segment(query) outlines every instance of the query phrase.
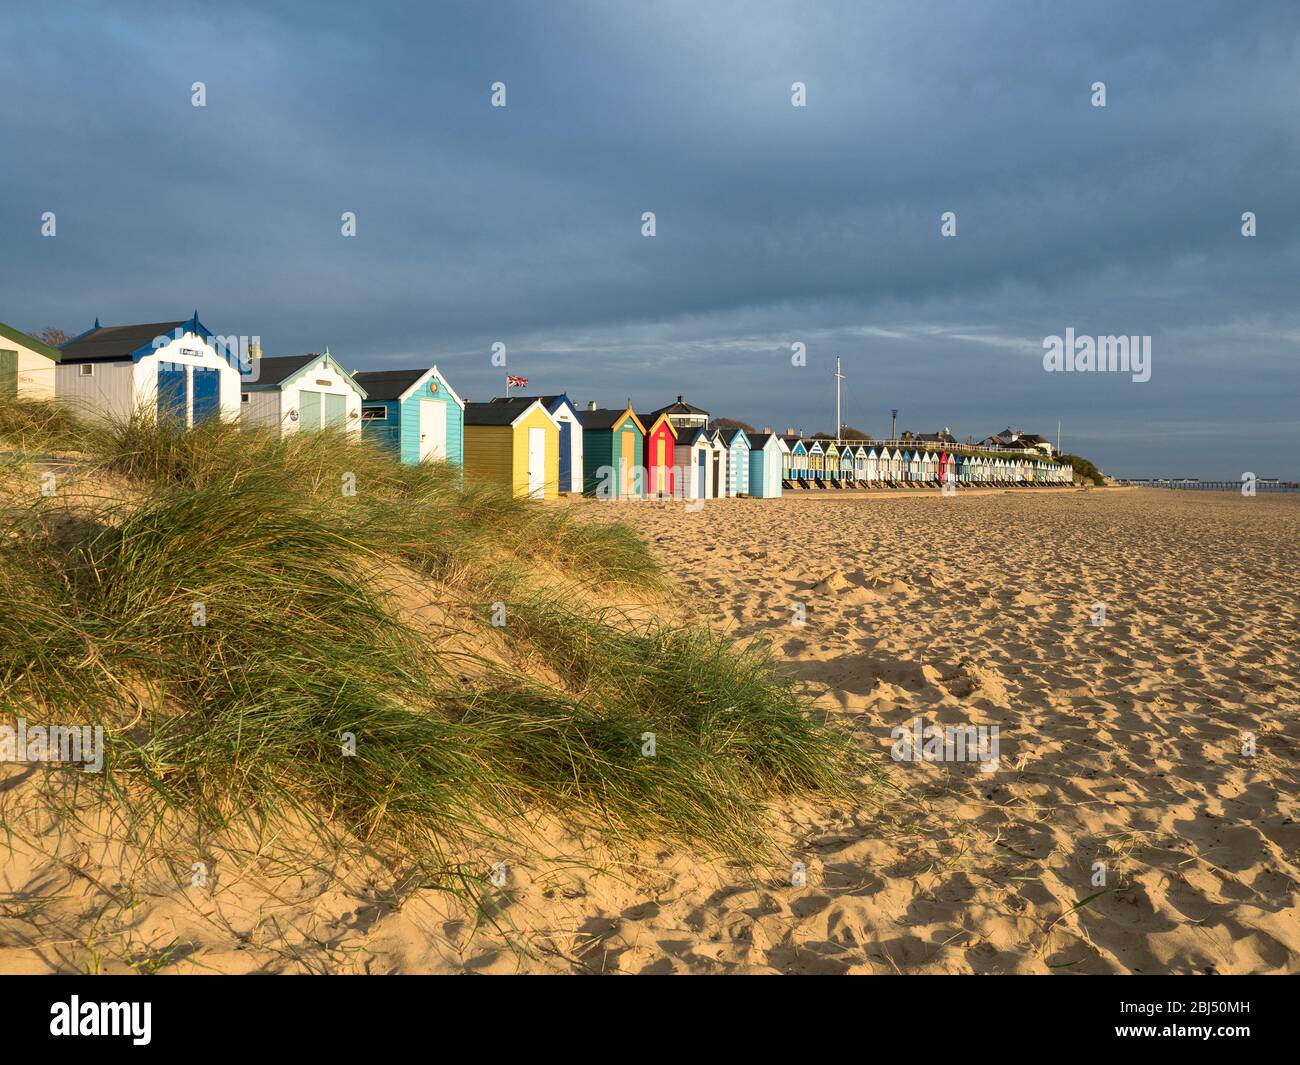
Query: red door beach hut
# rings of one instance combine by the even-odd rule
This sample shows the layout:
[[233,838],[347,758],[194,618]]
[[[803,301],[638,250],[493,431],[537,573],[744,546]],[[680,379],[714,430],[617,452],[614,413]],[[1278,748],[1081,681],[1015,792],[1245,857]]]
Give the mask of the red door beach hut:
[[677,431],[666,412],[656,416],[646,415],[639,419],[646,426],[643,448],[643,459],[646,471],[645,494],[651,498],[672,498],[674,491],[675,448],[677,441]]

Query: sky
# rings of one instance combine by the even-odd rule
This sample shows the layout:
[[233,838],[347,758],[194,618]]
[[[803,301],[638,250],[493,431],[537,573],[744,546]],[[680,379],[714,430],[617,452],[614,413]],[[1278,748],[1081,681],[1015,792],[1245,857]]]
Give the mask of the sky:
[[[259,336],[268,356],[326,349],[350,370],[437,364],[464,398],[501,394],[505,370],[583,405],[661,407],[679,395],[719,416],[808,433],[834,429],[834,359],[843,359],[843,423],[882,437],[897,407],[898,429],[982,438],[1009,426],[1052,438],[1115,476],[1300,477],[1300,3],[1252,3],[750,2],[238,3],[6,3],[0,9],[0,235],[0,321],[27,330],[184,319],[195,311],[215,334]],[[1150,337],[1150,374],[1045,370],[1044,340],[1074,335]],[[496,343],[505,344],[506,370],[492,363]]]

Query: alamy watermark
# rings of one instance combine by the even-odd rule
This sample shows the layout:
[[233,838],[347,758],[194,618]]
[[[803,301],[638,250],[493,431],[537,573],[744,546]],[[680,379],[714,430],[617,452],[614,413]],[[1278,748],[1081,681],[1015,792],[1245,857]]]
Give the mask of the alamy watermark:
[[[211,335],[205,339],[218,356],[239,372],[244,383],[255,383],[260,378],[261,358],[261,335]],[[155,351],[160,351],[174,342],[183,340],[190,332],[185,326],[178,326],[172,332],[155,337],[151,344]],[[199,357],[205,353],[199,349],[181,347],[180,354]]]
[[47,762],[81,764],[86,772],[102,772],[104,760],[103,727],[83,725],[30,725],[20,716],[15,726],[0,723],[0,762],[27,763]]
[[891,756],[895,761],[910,762],[980,762],[982,771],[991,772],[996,768],[999,755],[999,725],[927,725],[919,715],[911,724],[900,724],[891,730],[892,745]]
[[1151,336],[1077,336],[1072,326],[1065,330],[1064,336],[1052,335],[1045,337],[1042,343],[1044,349],[1043,366],[1047,372],[1112,372],[1131,373],[1133,382],[1143,383],[1151,379]]

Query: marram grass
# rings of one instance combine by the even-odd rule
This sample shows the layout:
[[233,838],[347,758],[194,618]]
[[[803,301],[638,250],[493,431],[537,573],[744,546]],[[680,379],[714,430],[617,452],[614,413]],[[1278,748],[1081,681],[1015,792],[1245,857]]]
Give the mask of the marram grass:
[[[210,834],[240,823],[257,829],[302,818],[438,875],[461,868],[475,842],[504,835],[522,843],[538,811],[632,844],[662,839],[750,862],[772,856],[765,804],[795,793],[844,795],[865,768],[855,746],[811,717],[805,701],[762,653],[701,629],[639,624],[591,605],[571,587],[662,589],[660,570],[631,529],[593,523],[483,487],[461,489],[457,471],[441,466],[404,467],[370,445],[331,434],[300,434],[286,440],[215,424],[184,433],[137,418],[126,424],[77,429],[86,460],[131,483],[131,499],[61,517],[59,536],[48,535],[52,516],[11,509],[0,532],[0,712],[41,720],[103,723],[110,738],[104,776],[75,775],[82,790],[98,786],[145,835],[165,816],[184,816]],[[538,657],[562,683],[546,685],[487,658],[469,681],[450,668],[439,644],[405,618],[398,595],[402,582],[425,586],[480,603],[508,595],[508,625],[496,632],[521,658]],[[554,569],[570,588],[563,597],[531,575]],[[355,496],[339,490],[343,473],[355,477]]]

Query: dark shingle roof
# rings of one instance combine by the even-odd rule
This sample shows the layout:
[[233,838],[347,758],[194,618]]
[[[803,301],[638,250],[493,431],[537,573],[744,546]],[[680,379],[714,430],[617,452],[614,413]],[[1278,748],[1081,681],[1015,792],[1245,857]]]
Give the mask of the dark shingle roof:
[[508,397],[494,397],[489,402],[494,404],[507,403],[513,403],[519,400],[525,400],[530,403],[540,399],[543,404],[549,411],[556,402],[562,400],[573,406],[566,394],[546,395],[540,396],[520,394],[513,394]]
[[259,386],[270,387],[278,385],[314,360],[322,357],[321,353],[307,353],[299,355],[263,357],[253,364],[256,371],[256,379],[245,387],[255,389]]
[[[636,416],[640,421],[647,432],[649,431],[660,416],[659,412],[650,413],[640,412],[636,412]],[[669,419],[668,423],[674,434],[677,435],[681,433],[682,429],[674,424]]]
[[584,429],[612,429],[615,424],[628,413],[626,408],[620,410],[610,409],[582,410],[577,412],[578,418]]
[[758,450],[763,448],[770,437],[776,436],[777,434],[764,432],[748,434],[752,449]]
[[172,333],[178,328],[188,324],[187,320],[106,327],[94,329],[61,345],[63,363],[77,363],[116,361],[128,359],[135,351],[151,345],[155,338]]
[[503,398],[494,399],[488,402],[465,403],[464,418],[465,424],[470,425],[495,426],[508,426],[536,401],[537,397],[511,397],[507,400]]
[[389,401],[396,400],[429,371],[428,367],[416,369],[369,371],[358,372],[352,375],[367,394],[368,399],[374,401]]
[[691,414],[707,416],[709,412],[685,402],[682,397],[678,396],[676,402],[667,406],[651,411],[651,417],[656,417],[663,413],[672,414]]

